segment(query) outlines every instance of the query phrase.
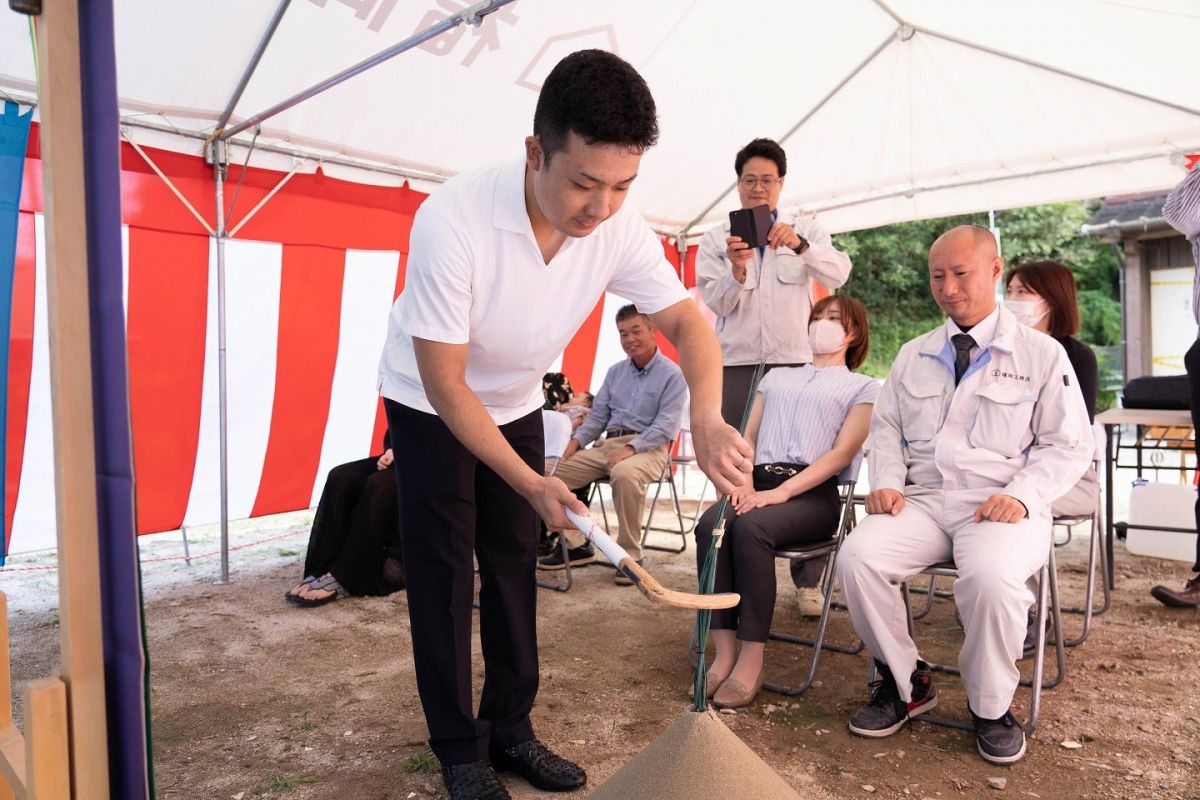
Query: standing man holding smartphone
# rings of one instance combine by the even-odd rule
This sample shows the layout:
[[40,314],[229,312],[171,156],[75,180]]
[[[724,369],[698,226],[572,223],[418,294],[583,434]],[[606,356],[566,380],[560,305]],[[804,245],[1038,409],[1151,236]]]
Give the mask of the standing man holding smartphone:
[[[738,151],[734,163],[739,197],[743,210],[766,204],[772,219],[765,247],[756,247],[731,233],[731,225],[716,226],[705,233],[697,257],[697,281],[703,300],[717,316],[716,328],[723,355],[723,382],[722,415],[726,422],[737,427],[746,407],[756,366],[764,360],[766,372],[775,367],[799,367],[811,362],[813,355],[808,336],[813,280],[830,290],[843,286],[851,274],[850,256],[834,247],[830,236],[812,216],[801,217],[792,224],[780,221],[777,207],[787,171],[786,152],[773,139],[757,138]],[[802,615],[820,615],[823,599],[816,587],[824,567],[823,558],[793,565],[793,579],[800,591],[798,599]]]
[[[677,348],[692,398],[692,428],[699,464],[723,493],[745,483],[753,451],[720,416],[720,354],[718,342],[667,262],[661,243],[637,212],[624,202],[645,150],[658,140],[655,103],[644,80],[628,63],[605,51],[587,50],[568,55],[545,78],[522,160],[456,176],[422,203],[412,226],[405,288],[392,310],[380,366],[380,382],[395,450],[416,681],[434,750],[451,800],[504,800],[510,796],[494,772],[512,769],[541,790],[567,791],[584,785],[586,773],[536,740],[530,718],[539,680],[535,617],[538,514],[552,530],[566,527],[565,507],[588,513],[560,479],[543,475],[542,377],[606,290],[634,301]],[[471,705],[473,554],[479,559],[480,629],[486,674],[477,714]]]
[[777,366],[801,366],[813,360],[807,332],[812,303],[811,288],[813,280],[832,291],[846,283],[852,267],[849,256],[832,245],[831,237],[813,217],[801,217],[791,224],[779,220],[777,206],[788,168],[785,151],[771,139],[761,138],[752,140],[734,157],[738,194],[743,210],[762,205],[769,206],[772,222],[765,247],[757,247],[730,233],[730,225],[714,226],[702,238],[697,261],[697,281],[704,301],[718,317],[716,329],[722,350],[724,368],[722,415],[727,423],[738,426],[745,407],[755,366],[764,359],[767,369]]

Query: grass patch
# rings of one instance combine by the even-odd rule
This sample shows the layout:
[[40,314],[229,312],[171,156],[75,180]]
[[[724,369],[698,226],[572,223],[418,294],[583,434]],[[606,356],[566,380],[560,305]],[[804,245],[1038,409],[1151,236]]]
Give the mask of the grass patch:
[[440,765],[437,758],[430,751],[426,751],[407,758],[402,764],[403,769],[409,773],[421,773],[432,774],[440,771]]
[[312,730],[316,727],[316,723],[312,722],[309,718],[308,712],[304,712],[301,720],[298,726],[299,730],[304,731]]
[[279,549],[277,554],[281,557],[290,557],[300,555],[299,551],[290,549]]
[[264,787],[254,794],[259,795],[269,793],[276,794],[289,792],[301,786],[316,783],[316,779],[304,777],[282,777],[276,776],[269,779]]

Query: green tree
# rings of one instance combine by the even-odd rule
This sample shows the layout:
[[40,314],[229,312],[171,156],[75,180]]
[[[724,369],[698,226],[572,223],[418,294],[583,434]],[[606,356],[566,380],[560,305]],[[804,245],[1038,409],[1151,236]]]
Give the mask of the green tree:
[[[987,225],[987,214],[971,214],[939,219],[908,222],[837,235],[834,243],[849,254],[855,266],[843,290],[863,302],[870,312],[872,349],[863,371],[876,376],[884,376],[902,343],[939,324],[944,317],[929,293],[927,274],[927,251],[938,235],[956,225],[970,223]],[[1102,347],[1120,344],[1119,268],[1111,249],[1097,241],[1080,236],[1078,230],[1098,205],[1098,201],[1049,204],[996,212],[996,223],[1000,230],[1002,253],[1008,265],[1039,259],[1057,259],[1073,270],[1078,285],[1082,327],[1079,337],[1090,345]]]

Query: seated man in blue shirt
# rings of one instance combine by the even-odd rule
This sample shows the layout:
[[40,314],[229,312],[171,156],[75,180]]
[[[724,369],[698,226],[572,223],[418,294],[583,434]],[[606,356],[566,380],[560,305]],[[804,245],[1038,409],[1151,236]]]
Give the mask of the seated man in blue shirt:
[[[587,416],[568,444],[554,474],[573,490],[605,477],[610,479],[619,526],[618,543],[636,560],[641,563],[641,521],[647,484],[660,478],[670,456],[670,449],[680,429],[688,390],[680,368],[656,349],[654,324],[633,305],[625,305],[615,315],[622,346],[629,358],[611,366]],[[570,566],[582,566],[595,560],[593,548],[578,531],[566,530]],[[560,569],[566,567],[560,548],[538,561],[542,569]],[[619,585],[631,585],[629,579],[618,570],[615,581]],[[605,432],[606,436],[595,448],[583,449]]]

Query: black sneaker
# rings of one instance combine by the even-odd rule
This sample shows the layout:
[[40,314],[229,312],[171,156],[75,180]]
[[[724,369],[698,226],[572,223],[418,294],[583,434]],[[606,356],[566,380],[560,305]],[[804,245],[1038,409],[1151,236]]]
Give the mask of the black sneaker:
[[560,549],[560,533],[548,533],[543,531],[537,547],[537,555],[539,559],[549,555]]
[[511,796],[500,782],[488,759],[450,766],[442,764],[443,780],[451,800],[511,800]]
[[[572,568],[585,566],[595,561],[595,554],[592,546],[588,541],[579,547],[568,549],[567,554],[567,560]],[[539,559],[538,564],[538,569],[553,570],[565,569],[566,563],[564,562],[561,545],[551,553]]]
[[880,679],[871,684],[872,692],[871,699],[854,714],[849,722],[850,731],[858,735],[871,738],[882,738],[897,732],[906,721],[935,707],[937,703],[936,691],[932,683],[930,669],[925,662],[919,660],[911,678],[912,690],[912,701],[906,704],[900,697],[894,678],[886,665],[876,661]]
[[978,751],[985,760],[994,764],[1004,765],[1016,763],[1025,755],[1026,743],[1024,730],[1010,710],[998,719],[985,719],[978,716],[972,711]]
[[492,752],[491,761],[497,771],[515,771],[536,788],[545,791],[570,791],[583,786],[587,779],[586,772],[576,764],[557,755],[536,738],[505,749]]

